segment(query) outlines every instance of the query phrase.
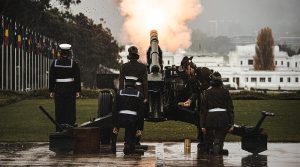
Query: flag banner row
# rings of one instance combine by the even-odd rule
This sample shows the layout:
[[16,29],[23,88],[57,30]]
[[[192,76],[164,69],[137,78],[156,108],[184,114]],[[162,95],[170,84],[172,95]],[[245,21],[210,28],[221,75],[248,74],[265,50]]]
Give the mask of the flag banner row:
[[21,48],[25,50],[23,51],[30,52],[36,52],[51,59],[55,59],[58,58],[59,60],[58,43],[54,40],[50,38],[49,38],[42,34],[38,32],[33,31],[32,29],[26,26],[19,24],[11,19],[7,17],[3,16],[1,16],[0,20],[1,24],[0,31],[0,39],[1,45],[8,46],[6,45],[11,45],[15,48]]
[[25,25],[20,24],[5,16],[0,16],[0,55],[0,65],[1,63],[0,72],[0,90],[10,90],[21,91],[34,90],[48,88],[49,80],[48,82],[49,73],[49,69],[51,64],[54,59],[59,59],[58,44],[55,40],[44,35],[43,33],[32,30],[32,28]]

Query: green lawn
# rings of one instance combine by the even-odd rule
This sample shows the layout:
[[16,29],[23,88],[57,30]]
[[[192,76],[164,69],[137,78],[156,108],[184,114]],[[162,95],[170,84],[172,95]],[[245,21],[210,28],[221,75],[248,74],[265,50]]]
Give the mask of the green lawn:
[[[235,124],[255,125],[260,117],[260,111],[264,110],[273,112],[277,115],[275,117],[267,118],[263,124],[264,129],[268,133],[270,141],[282,141],[300,142],[300,135],[299,131],[300,127],[299,121],[300,115],[300,100],[234,100],[235,112]],[[54,105],[53,100],[44,100],[25,100],[9,105],[0,108],[0,141],[47,141],[49,133],[54,132],[54,127],[43,114],[39,111],[38,106],[41,105],[54,116]],[[158,123],[146,122],[143,138],[143,141],[181,141],[185,138],[196,139],[196,127],[186,123],[170,121]],[[80,124],[97,115],[97,99],[82,99],[77,101],[77,122]],[[228,135],[227,137],[227,141],[235,141],[239,140],[239,137]]]

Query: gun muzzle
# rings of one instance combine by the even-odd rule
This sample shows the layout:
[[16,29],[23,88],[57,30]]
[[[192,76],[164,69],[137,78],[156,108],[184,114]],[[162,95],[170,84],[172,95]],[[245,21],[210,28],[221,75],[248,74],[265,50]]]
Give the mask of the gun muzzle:
[[150,71],[153,73],[158,73],[162,70],[161,69],[159,62],[159,58],[158,41],[158,34],[156,30],[151,30],[150,35],[150,43],[151,49],[150,56],[152,60],[152,63],[150,65]]

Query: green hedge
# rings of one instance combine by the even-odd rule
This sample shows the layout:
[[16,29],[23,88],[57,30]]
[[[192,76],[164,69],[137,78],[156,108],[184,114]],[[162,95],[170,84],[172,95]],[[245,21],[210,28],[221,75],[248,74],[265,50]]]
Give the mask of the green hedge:
[[240,91],[242,92],[237,92],[231,93],[232,98],[235,100],[300,100],[300,95],[299,91],[295,92],[287,93],[264,93],[252,91]]
[[[240,92],[235,92],[231,93],[232,99],[237,100],[300,100],[300,91],[297,91],[293,93],[276,93],[270,92],[266,93],[251,91],[242,91]],[[0,91],[0,106],[2,106],[10,104],[19,101],[23,99],[45,99],[49,98],[49,94],[48,89],[38,89],[40,90],[35,90],[26,92],[10,91]],[[81,93],[81,97],[79,98],[88,99],[97,99],[99,95],[99,89],[83,89]]]
[[[48,99],[49,97],[49,93],[48,89],[38,89],[40,90],[35,90],[26,92],[14,91],[9,91],[3,90],[5,91],[0,91],[0,107],[14,103],[24,99]],[[99,92],[101,90],[83,89],[81,93],[80,94],[80,98],[87,99],[89,99],[98,98]]]
[[14,103],[23,99],[26,97],[26,93],[24,92],[8,91],[0,91],[0,107],[3,106]]

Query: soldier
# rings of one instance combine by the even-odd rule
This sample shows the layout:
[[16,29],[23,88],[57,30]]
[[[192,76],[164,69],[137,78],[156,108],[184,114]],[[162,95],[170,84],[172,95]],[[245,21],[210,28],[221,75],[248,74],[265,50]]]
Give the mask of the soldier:
[[[49,82],[49,87],[50,97],[53,98],[54,96],[55,104],[55,117],[56,121],[60,124],[64,124],[74,126],[76,121],[76,100],[79,96],[79,92],[81,91],[80,78],[80,72],[78,64],[72,58],[72,54],[71,45],[67,44],[59,44],[60,52],[60,59],[55,59],[52,64],[50,69]],[[56,127],[56,131],[59,131],[58,127]]]
[[200,119],[201,119],[200,123],[201,129],[205,136],[206,141],[209,151],[217,155],[222,153],[223,149],[223,143],[226,136],[227,132],[232,130],[234,121],[233,105],[231,97],[228,90],[223,87],[223,83],[219,72],[214,72],[211,76],[211,87],[204,92],[203,103],[203,108]]
[[147,71],[147,66],[137,61],[139,58],[138,51],[137,47],[133,46],[131,46],[128,50],[129,54],[127,57],[129,60],[130,61],[122,65],[120,72],[119,85],[119,89],[123,89],[124,87],[124,81],[126,76],[130,76],[137,77],[138,79],[136,85],[137,89],[142,93],[145,99],[144,98],[144,103],[146,103],[148,98],[148,86]]
[[117,95],[116,100],[116,108],[113,114],[113,133],[118,135],[119,128],[125,128],[125,135],[124,154],[130,154],[134,152],[134,149],[136,140],[136,136],[141,136],[143,128],[144,120],[144,108],[143,101],[144,99],[141,92],[136,89],[135,85],[138,78],[130,76],[125,76],[125,88],[120,90]]
[[196,65],[192,62],[193,57],[188,58],[186,55],[181,62],[180,70],[182,70],[182,75],[181,75],[186,88],[184,92],[186,95],[182,97],[186,98],[183,100],[187,100],[183,103],[183,106],[187,107],[194,106],[195,104],[195,102],[199,96],[200,92],[200,88],[201,84],[200,83],[197,79],[195,71],[197,69]]
[[[130,61],[122,65],[120,72],[119,83],[119,88],[120,90],[124,88],[124,85],[125,77],[136,77],[137,79],[136,86],[137,90],[138,90],[143,94],[144,100],[143,99],[144,104],[147,103],[148,97],[148,82],[147,69],[146,65],[143,64],[137,61],[139,58],[138,50],[137,47],[133,46],[131,46],[128,50],[129,54],[127,57],[129,60]],[[140,138],[137,137],[136,140],[135,144],[138,145],[140,145]]]

